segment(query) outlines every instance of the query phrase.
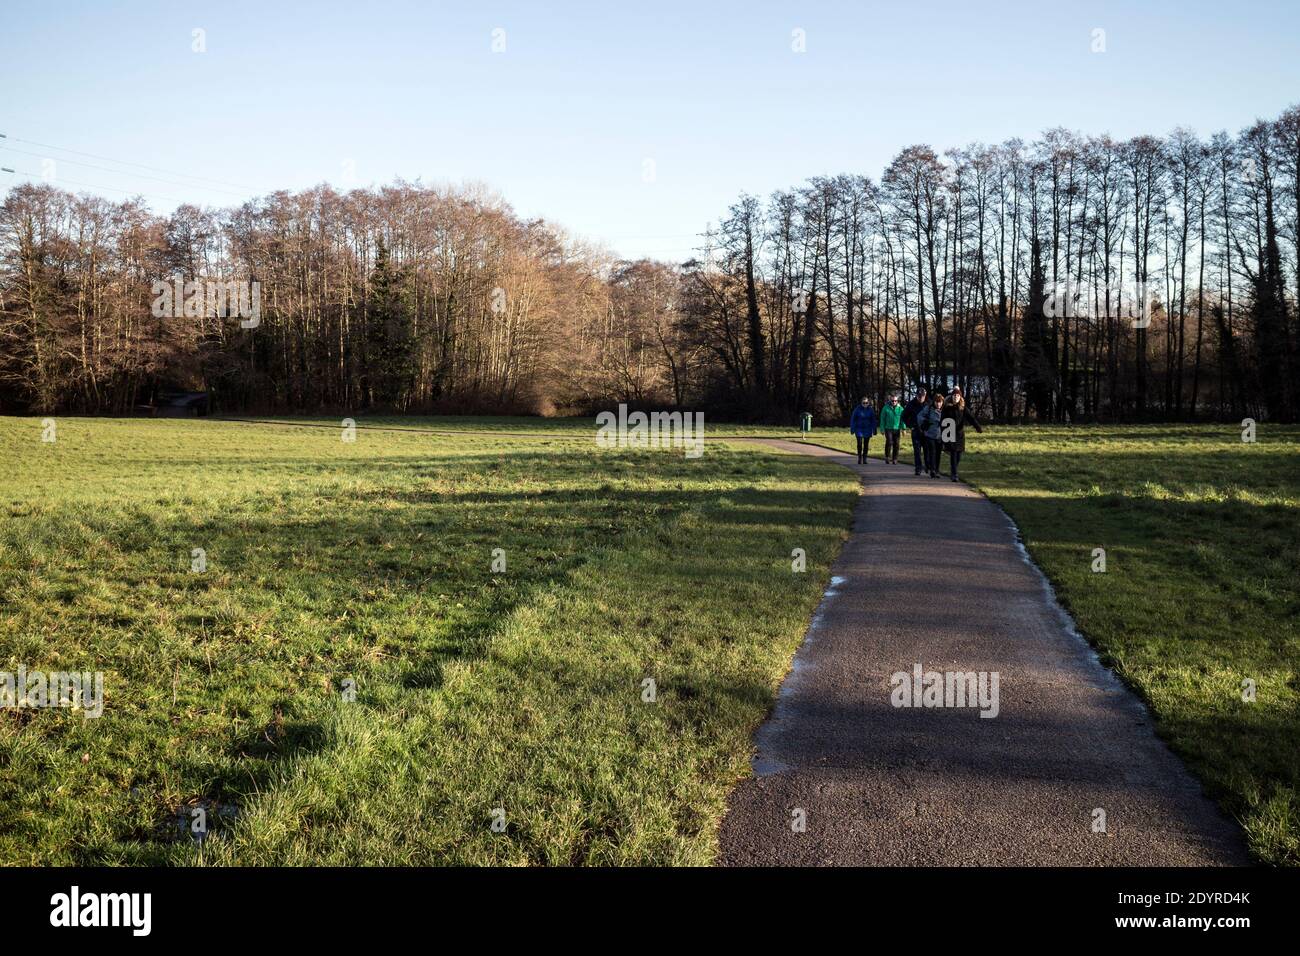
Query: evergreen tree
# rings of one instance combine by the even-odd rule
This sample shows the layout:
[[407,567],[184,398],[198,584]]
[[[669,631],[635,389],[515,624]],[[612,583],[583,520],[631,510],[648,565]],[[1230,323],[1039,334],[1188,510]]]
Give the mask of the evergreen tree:
[[365,362],[368,397],[371,405],[401,410],[407,403],[414,370],[414,345],[410,325],[410,311],[404,272],[393,266],[387,246],[380,240],[374,267],[370,275],[366,314],[366,351]]
[[1039,421],[1050,421],[1052,417],[1056,350],[1049,323],[1045,314],[1045,278],[1043,269],[1041,244],[1036,233],[1032,236],[1030,276],[1023,325],[1020,364],[1027,407],[1033,410]]

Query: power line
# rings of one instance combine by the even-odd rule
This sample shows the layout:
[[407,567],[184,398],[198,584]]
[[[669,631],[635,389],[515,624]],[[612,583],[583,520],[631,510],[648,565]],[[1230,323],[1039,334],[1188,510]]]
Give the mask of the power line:
[[105,156],[97,154],[30,140],[18,137],[10,137],[6,134],[0,132],[0,139],[8,139],[12,141],[87,157],[162,173],[183,179],[190,179],[209,182],[227,186],[231,186],[244,192],[259,193],[271,192],[271,190],[258,189],[243,184],[189,174]]
[[[39,153],[7,147],[8,152],[26,155],[98,170],[141,179],[146,179],[170,185],[178,185],[189,188],[196,188],[196,184],[115,169],[109,167],[58,157],[49,157]],[[216,189],[210,186],[204,186],[208,190],[242,198],[245,194],[222,189]]]
[[[57,183],[69,183],[92,189],[114,191],[130,196],[141,196],[151,199],[159,199],[183,204],[189,202],[188,200],[157,194],[144,193],[137,190],[125,190],[118,187],[105,186],[67,178],[60,176]],[[23,170],[4,167],[5,171],[27,177],[28,179],[49,182],[43,177]],[[58,185],[50,181],[49,185]]]
[[[149,199],[164,200],[177,203],[186,203],[190,201],[174,197],[85,182],[58,176],[56,181],[49,184],[68,183],[92,189],[113,191],[129,196],[142,196]],[[679,256],[684,253],[689,257],[699,251],[694,247],[679,247],[640,249],[634,256],[626,256],[625,250],[611,249],[610,251],[622,254],[625,259],[660,257],[667,255]],[[23,176],[35,181],[47,181],[42,176],[23,170],[0,167],[0,171]]]

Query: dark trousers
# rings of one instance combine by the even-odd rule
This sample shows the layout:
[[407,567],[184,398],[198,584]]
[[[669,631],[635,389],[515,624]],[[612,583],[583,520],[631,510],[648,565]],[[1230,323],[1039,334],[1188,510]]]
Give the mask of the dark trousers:
[[896,462],[898,457],[899,449],[900,431],[896,429],[892,430],[885,430],[884,434],[885,438],[885,448],[884,457],[886,461],[891,461]]
[[940,459],[942,451],[942,443],[940,439],[934,439],[926,438],[926,468],[927,472],[934,473],[939,471],[940,467]]
[[954,478],[958,478],[958,472],[959,464],[962,454],[955,446],[949,448],[948,451],[950,462],[950,476]]
[[857,436],[857,451],[859,463],[865,463],[868,453],[870,436]]
[[923,432],[917,429],[911,429],[911,439],[914,458],[914,466],[918,475],[924,467],[927,459],[926,444],[927,440],[924,436]]

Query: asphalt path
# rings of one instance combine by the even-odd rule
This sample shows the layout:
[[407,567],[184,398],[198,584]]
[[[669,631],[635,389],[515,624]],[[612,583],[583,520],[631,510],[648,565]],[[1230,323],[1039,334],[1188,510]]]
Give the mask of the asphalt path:
[[[1240,829],[1217,809],[1179,760],[1156,735],[1146,707],[1099,662],[1022,548],[1015,527],[998,507],[962,483],[915,476],[909,463],[856,465],[856,456],[797,442],[765,441],[777,449],[828,458],[859,473],[863,485],[851,532],[773,711],[755,736],[754,774],[734,789],[720,832],[720,862],[729,865],[1207,865],[1249,863]],[[944,706],[927,706],[926,680],[936,673],[953,689]],[[959,675],[975,675],[975,699],[959,707]],[[997,673],[996,717],[992,688]]]

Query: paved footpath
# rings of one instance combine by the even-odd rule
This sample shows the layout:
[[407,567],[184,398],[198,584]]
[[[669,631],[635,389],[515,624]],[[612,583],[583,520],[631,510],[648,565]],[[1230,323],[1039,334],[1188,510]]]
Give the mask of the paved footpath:
[[[1096,659],[1019,545],[1015,528],[999,508],[963,484],[915,476],[909,463],[856,465],[854,456],[800,443],[767,441],[786,451],[824,456],[860,473],[864,485],[851,532],[773,713],[756,734],[755,775],[734,789],[721,830],[720,862],[730,865],[1199,865],[1248,863],[1240,830],[1204,796],[1196,780],[1156,736],[1144,706]],[[904,708],[891,705],[891,675],[920,663],[925,671],[998,672],[999,713],[982,719],[977,708]],[[1105,811],[1106,833],[1093,833],[1094,810]],[[807,828],[796,833],[796,810],[802,810]]]

